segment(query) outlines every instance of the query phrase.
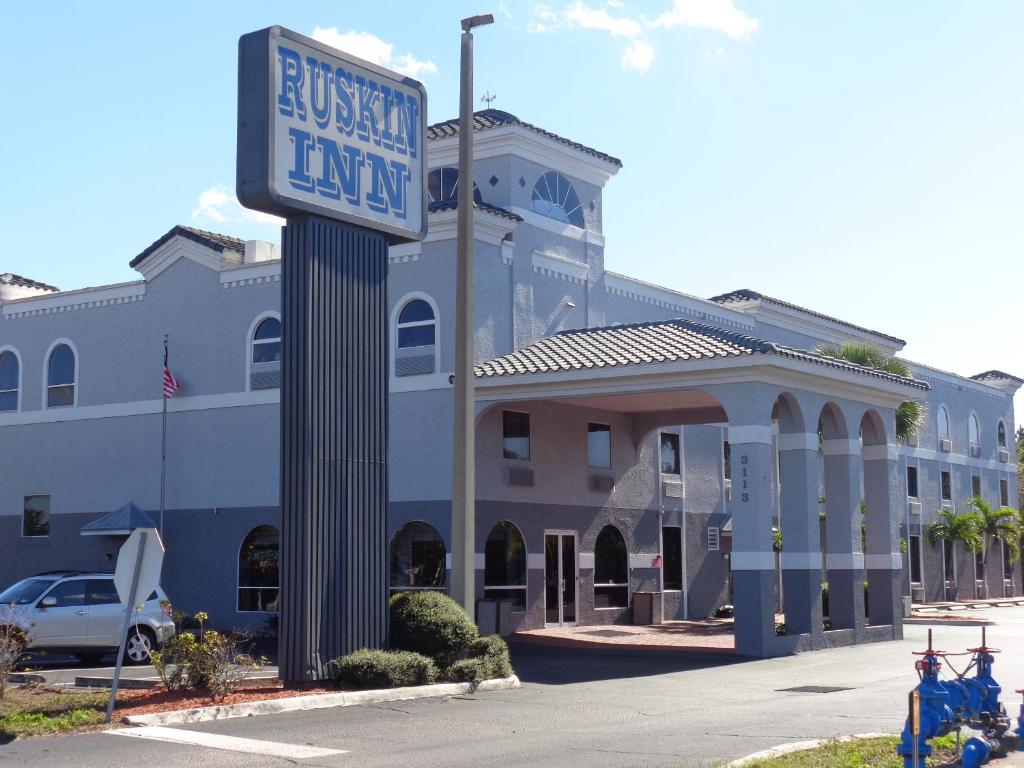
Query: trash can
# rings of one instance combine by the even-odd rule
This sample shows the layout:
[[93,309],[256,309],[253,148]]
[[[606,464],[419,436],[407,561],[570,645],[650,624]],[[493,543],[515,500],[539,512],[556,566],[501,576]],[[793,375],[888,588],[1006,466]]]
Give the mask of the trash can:
[[634,592],[632,596],[632,624],[637,625],[648,625],[661,624],[663,620],[662,592]]

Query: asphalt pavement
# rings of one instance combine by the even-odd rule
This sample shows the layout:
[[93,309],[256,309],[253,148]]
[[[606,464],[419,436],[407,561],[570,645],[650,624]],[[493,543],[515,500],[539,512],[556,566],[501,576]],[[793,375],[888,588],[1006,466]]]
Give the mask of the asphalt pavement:
[[[633,654],[523,647],[514,649],[514,661],[523,689],[455,697],[236,719],[133,734],[96,733],[19,741],[0,747],[0,765],[95,768],[157,763],[163,768],[192,768],[198,759],[207,768],[297,765],[372,768],[378,766],[588,766],[711,766],[785,742],[858,733],[899,731],[909,691],[916,682],[911,651],[924,648],[927,626],[907,626],[905,641],[820,651],[792,657],[752,661],[673,654]],[[997,658],[994,674],[1003,686],[1008,710],[1015,714],[1020,698],[1011,691],[1024,685],[1024,608],[999,608],[971,613],[993,617],[997,625],[988,628],[989,643],[1007,650]],[[950,652],[980,644],[979,627],[936,627],[936,645]],[[808,686],[828,692],[798,692],[785,689]],[[952,660],[958,667],[967,657]]]

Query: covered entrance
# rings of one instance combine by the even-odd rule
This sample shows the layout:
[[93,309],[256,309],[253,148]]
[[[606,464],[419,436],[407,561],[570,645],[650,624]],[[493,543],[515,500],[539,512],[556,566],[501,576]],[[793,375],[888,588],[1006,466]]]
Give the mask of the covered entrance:
[[576,534],[570,531],[546,531],[545,537],[545,627],[570,627],[577,625],[577,612],[579,585]]

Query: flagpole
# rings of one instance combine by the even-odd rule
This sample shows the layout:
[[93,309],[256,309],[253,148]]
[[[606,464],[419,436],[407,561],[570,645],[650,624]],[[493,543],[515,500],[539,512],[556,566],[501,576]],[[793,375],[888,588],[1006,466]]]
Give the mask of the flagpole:
[[[162,541],[164,532],[165,490],[166,468],[167,410],[167,402],[168,398],[165,390],[162,375],[161,380],[162,416],[161,457],[160,492],[159,527],[159,533]],[[164,348],[164,371],[168,370],[168,334],[164,334],[163,344]]]

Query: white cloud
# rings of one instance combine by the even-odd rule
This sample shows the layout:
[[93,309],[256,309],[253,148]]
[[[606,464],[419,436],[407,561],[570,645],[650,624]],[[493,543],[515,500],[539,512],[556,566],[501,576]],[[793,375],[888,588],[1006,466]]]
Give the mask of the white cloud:
[[642,40],[633,40],[624,50],[620,62],[623,69],[627,71],[633,71],[642,73],[648,71],[655,58],[655,50],[651,45]]
[[412,77],[419,77],[424,74],[437,74],[437,65],[429,60],[419,60],[410,53],[395,55],[394,46],[370,33],[351,30],[342,34],[337,27],[323,28],[316,26],[311,34],[313,38],[330,46],[337,48],[373,63]]
[[536,5],[532,8],[530,21],[528,23],[528,31],[532,33],[542,34],[556,30],[561,26],[560,20],[557,13],[548,6],[544,5]]
[[677,27],[693,27],[710,29],[721,32],[734,39],[741,40],[748,39],[759,27],[759,21],[750,17],[734,6],[732,0],[674,0],[674,8],[658,17],[653,26],[669,29]]
[[191,216],[193,220],[202,220],[214,222],[219,224],[236,222],[246,220],[281,226],[285,223],[283,219],[272,215],[242,207],[233,193],[226,186],[214,186],[200,193],[197,202],[197,208],[193,210]]
[[608,32],[614,36],[634,38],[640,35],[642,31],[642,26],[638,21],[625,17],[614,17],[605,10],[586,6],[581,0],[577,0],[575,4],[566,8],[564,15],[566,22],[571,26],[577,26],[587,29],[595,29]]

